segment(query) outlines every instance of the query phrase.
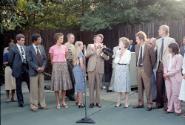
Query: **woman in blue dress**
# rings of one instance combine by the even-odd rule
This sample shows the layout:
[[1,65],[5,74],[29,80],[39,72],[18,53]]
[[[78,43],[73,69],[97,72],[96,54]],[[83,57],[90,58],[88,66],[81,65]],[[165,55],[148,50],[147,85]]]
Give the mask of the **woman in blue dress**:
[[79,108],[83,108],[84,107],[83,102],[83,95],[85,88],[85,58],[83,52],[82,54],[83,46],[83,42],[79,41],[78,40],[75,44],[75,53],[73,61],[74,66],[73,71],[74,76],[75,80],[75,88],[76,98],[76,102]]

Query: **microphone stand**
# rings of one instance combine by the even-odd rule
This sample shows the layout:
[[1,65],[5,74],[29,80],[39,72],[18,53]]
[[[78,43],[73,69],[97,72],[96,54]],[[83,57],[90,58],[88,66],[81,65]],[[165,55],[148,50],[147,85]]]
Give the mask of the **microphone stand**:
[[[85,105],[84,114],[85,116],[81,119],[75,122],[78,123],[84,123],[91,124],[95,124],[95,121],[89,117],[88,118],[87,111],[87,82],[86,75],[84,76],[85,86]],[[86,49],[84,49],[84,55],[86,55]],[[84,64],[86,67],[86,63]],[[86,62],[86,59],[85,60],[84,62]]]

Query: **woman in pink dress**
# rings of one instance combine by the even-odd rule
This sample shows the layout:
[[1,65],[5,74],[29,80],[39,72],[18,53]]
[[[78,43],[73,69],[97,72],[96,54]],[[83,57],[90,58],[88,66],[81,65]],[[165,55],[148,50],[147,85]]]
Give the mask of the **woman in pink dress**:
[[178,44],[174,43],[172,43],[168,45],[169,51],[168,59],[164,65],[164,74],[166,90],[168,102],[167,111],[167,113],[171,113],[175,112],[178,115],[182,114],[181,113],[181,103],[179,99],[178,98],[180,91],[181,83],[182,79],[182,75],[181,70],[183,63],[183,58],[179,53],[179,49]]
[[54,92],[55,90],[56,101],[57,105],[56,108],[59,109],[60,109],[60,93],[61,91],[62,101],[62,107],[66,108],[68,107],[65,101],[66,91],[67,90],[72,89],[72,84],[70,78],[68,69],[66,61],[67,54],[68,50],[66,46],[64,44],[63,46],[63,41],[64,37],[62,33],[56,33],[54,37],[56,42],[56,44],[51,47],[50,47],[49,51],[51,60],[52,68],[52,86],[51,88]]

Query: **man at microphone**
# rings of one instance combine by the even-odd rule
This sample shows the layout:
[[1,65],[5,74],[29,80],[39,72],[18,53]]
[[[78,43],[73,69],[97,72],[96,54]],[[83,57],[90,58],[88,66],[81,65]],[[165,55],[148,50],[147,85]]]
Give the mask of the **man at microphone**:
[[[105,60],[109,60],[109,56],[105,54],[102,50],[102,49],[106,47],[103,45],[103,41],[104,37],[102,34],[98,34],[94,36],[94,44],[89,44],[87,48],[86,57],[89,59],[87,67],[88,76],[89,90],[90,99],[90,103],[89,107],[92,108],[95,106],[101,108],[100,101],[100,94],[102,82],[102,78],[104,73],[104,62]],[[95,93],[96,90],[96,95]]]

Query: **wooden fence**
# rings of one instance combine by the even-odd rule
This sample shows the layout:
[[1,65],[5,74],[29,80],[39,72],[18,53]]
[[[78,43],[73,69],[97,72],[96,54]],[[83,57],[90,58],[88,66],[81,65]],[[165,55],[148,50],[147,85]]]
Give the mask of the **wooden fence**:
[[[107,29],[98,31],[97,33],[102,33],[104,36],[104,42],[107,47],[112,48],[118,44],[118,39],[123,36],[127,37],[130,39],[136,40],[135,39],[135,33],[141,30],[145,32],[148,36],[149,37],[158,37],[158,29],[160,25],[165,24],[169,25],[170,29],[170,36],[176,39],[177,42],[180,43],[185,35],[185,18],[184,20],[174,21],[153,22],[141,24],[130,25],[126,25],[122,24],[115,26],[114,25],[112,29]],[[39,30],[31,29],[22,32],[26,37],[26,44],[29,44],[31,40],[31,34],[36,32],[41,34],[41,35],[43,39],[43,44],[45,47],[47,52],[48,52],[50,45],[51,47],[54,43],[53,38],[54,33],[59,32],[63,32],[66,37],[66,35],[67,33],[71,32],[75,34],[76,38],[76,40],[80,40],[84,42],[86,44],[92,43],[92,40],[95,33],[94,32],[80,31],[79,29],[63,30]],[[111,60],[110,60],[106,62],[105,69],[105,80],[108,81],[110,80],[111,76],[112,68],[111,64]],[[3,41],[5,42],[5,46],[7,42],[11,37],[15,37],[16,33],[17,32],[8,32],[4,34],[3,35]],[[50,72],[51,72],[51,65],[49,65],[47,71]],[[65,42],[66,40],[66,38],[65,37]]]

